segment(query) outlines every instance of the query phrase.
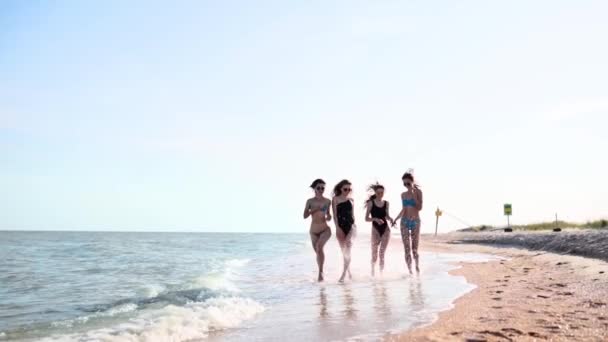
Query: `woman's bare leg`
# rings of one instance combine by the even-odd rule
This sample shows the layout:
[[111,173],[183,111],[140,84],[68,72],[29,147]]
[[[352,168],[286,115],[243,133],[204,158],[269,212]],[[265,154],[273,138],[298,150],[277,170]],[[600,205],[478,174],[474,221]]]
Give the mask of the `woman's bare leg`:
[[412,270],[411,266],[412,260],[411,254],[410,233],[409,229],[403,224],[402,223],[401,230],[402,239],[404,246],[405,256],[405,260],[410,274],[412,274]]
[[411,231],[411,235],[412,253],[414,258],[416,271],[419,273],[420,272],[419,265],[419,255],[418,250],[420,234],[420,223],[419,220],[415,228]]
[[310,233],[312,247],[316,254],[317,251],[316,247],[320,236],[314,233]]
[[356,228],[353,226],[350,231],[348,235],[346,237],[345,241],[347,253],[347,272],[350,280],[351,278],[352,280],[352,276],[350,268],[351,260],[351,253],[353,242],[353,240],[356,234]]
[[317,246],[321,236],[320,234],[313,233],[311,232],[310,234],[312,246],[314,251],[315,251],[317,264],[318,265],[319,275],[322,271],[322,264],[320,264],[319,252],[318,251]]
[[343,282],[347,271],[347,267],[346,248],[346,237],[344,233],[341,228],[337,227],[336,230],[336,237],[337,239],[343,255],[343,263],[344,261],[343,271],[341,276],[339,280],[339,282]]
[[323,273],[324,262],[325,258],[324,251],[324,247],[327,242],[331,236],[331,230],[328,228],[320,234],[317,240],[315,249],[317,256],[317,262],[319,269],[318,281],[320,282],[324,280]]
[[371,272],[372,278],[375,274],[375,265],[377,261],[378,257],[378,248],[380,244],[381,240],[379,234],[375,228],[372,228],[371,237]]
[[385,254],[390,238],[390,231],[387,227],[387,229],[384,233],[381,238],[380,245],[379,258],[379,262],[380,272],[382,273],[384,269],[384,266]]

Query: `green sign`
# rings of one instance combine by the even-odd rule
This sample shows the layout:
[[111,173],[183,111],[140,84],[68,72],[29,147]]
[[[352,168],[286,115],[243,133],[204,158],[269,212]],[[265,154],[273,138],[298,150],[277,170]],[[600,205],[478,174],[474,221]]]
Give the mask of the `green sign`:
[[504,204],[504,215],[508,216],[512,215],[512,208],[511,204]]

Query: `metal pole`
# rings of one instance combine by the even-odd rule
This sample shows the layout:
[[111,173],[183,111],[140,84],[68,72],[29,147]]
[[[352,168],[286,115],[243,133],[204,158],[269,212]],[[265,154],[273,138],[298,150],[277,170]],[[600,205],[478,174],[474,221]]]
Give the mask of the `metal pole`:
[[510,215],[507,215],[508,227],[509,229],[510,227],[510,220],[509,219]]

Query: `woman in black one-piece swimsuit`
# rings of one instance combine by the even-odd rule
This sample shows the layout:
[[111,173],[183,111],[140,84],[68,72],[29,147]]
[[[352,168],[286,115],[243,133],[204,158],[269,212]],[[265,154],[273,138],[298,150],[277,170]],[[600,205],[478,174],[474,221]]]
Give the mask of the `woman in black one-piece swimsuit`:
[[351,183],[347,180],[343,180],[334,187],[334,196],[332,202],[332,206],[334,214],[334,218],[336,227],[336,237],[342,250],[344,261],[344,266],[342,274],[339,280],[342,283],[347,273],[352,280],[350,268],[352,242],[356,229],[353,211],[353,201],[349,194],[352,192]]
[[389,221],[393,224],[393,220],[389,214],[389,201],[383,201],[384,187],[377,183],[368,188],[374,192],[369,198],[366,204],[367,209],[366,216],[366,221],[372,222],[371,243],[372,255],[371,264],[372,268],[371,272],[373,277],[375,274],[375,265],[379,255],[379,259],[380,272],[382,273],[384,266],[384,256],[390,237]]

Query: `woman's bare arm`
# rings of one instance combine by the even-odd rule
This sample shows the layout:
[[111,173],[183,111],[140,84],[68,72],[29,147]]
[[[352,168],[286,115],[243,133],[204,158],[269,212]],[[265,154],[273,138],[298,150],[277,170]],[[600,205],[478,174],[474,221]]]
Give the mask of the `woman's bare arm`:
[[386,218],[393,223],[394,223],[394,221],[391,217],[389,211],[389,202],[387,201],[385,202],[386,210]]
[[366,206],[366,214],[365,218],[366,222],[373,222],[374,220],[371,216],[371,201],[368,201],[367,205]]
[[402,208],[402,209],[398,215],[394,220],[395,222],[399,220],[400,218],[404,216],[405,212],[405,208]]
[[333,197],[331,202],[332,206],[332,210],[334,218],[334,223],[336,228],[338,228],[337,211],[337,206],[336,197]]
[[[395,217],[394,222],[396,222],[405,215],[405,207],[402,207],[401,211],[400,212],[396,218]],[[405,193],[402,193],[401,196],[402,201],[405,195]]]
[[330,210],[331,204],[331,200],[328,199],[326,205],[327,206],[326,213],[326,221],[330,221],[332,219],[332,215]]
[[306,219],[311,215],[310,204],[310,199],[306,201],[305,207],[303,215],[303,218]]
[[423,207],[423,197],[422,192],[419,188],[415,187],[414,195],[416,196],[416,209],[419,211],[421,211]]
[[[354,225],[355,221],[354,210],[352,210],[352,221]],[[348,200],[352,202],[351,203],[354,209],[354,201],[352,198],[351,198]]]

